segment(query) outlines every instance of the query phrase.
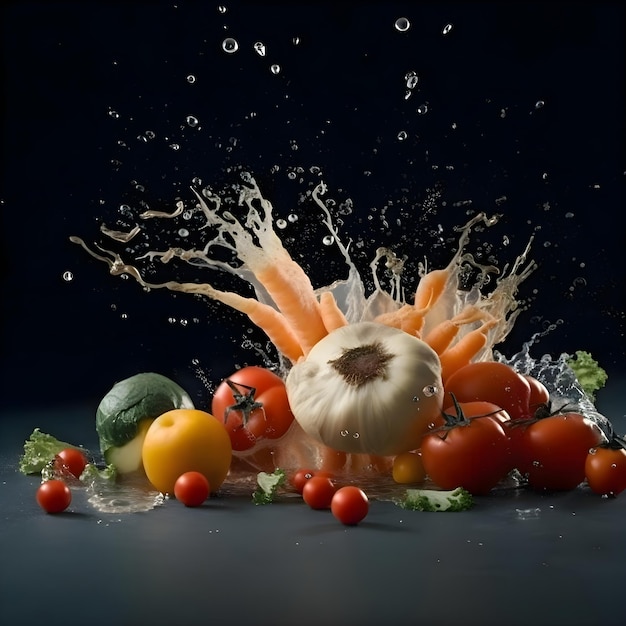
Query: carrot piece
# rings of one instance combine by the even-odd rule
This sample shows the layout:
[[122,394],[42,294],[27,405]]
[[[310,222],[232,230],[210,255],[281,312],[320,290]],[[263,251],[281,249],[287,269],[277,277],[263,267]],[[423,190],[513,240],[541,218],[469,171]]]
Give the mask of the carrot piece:
[[347,461],[347,453],[333,449],[329,447],[323,446],[320,451],[321,460],[320,467],[321,470],[333,473],[343,470]]
[[496,320],[490,320],[478,328],[471,331],[463,337],[454,345],[446,350],[440,355],[440,359],[442,370],[442,379],[444,386],[446,382],[453,373],[462,367],[470,363],[473,357],[475,357],[487,343],[487,333],[489,329],[496,325]]
[[320,313],[325,327],[328,333],[333,331],[348,324],[348,322],[345,316],[338,306],[333,294],[329,291],[325,291],[320,294]]
[[420,280],[414,298],[414,306],[418,309],[427,309],[431,307],[443,293],[450,276],[450,271],[447,269],[433,270],[424,275]]
[[297,338],[305,356],[315,344],[328,334],[321,317],[319,305],[309,278],[298,264],[285,254],[280,262],[268,264],[254,270],[254,274],[267,291]]
[[450,345],[458,333],[461,326],[470,323],[475,322],[488,316],[486,312],[480,310],[476,307],[472,305],[468,305],[458,314],[451,319],[442,321],[430,330],[423,339],[438,355],[441,355]]
[[440,357],[450,345],[458,333],[459,331],[459,325],[450,320],[444,320],[433,328],[423,339]]
[[283,315],[271,306],[260,302],[253,298],[244,297],[234,292],[218,290],[207,284],[181,283],[172,281],[159,285],[145,284],[153,287],[163,286],[173,291],[180,291],[190,293],[197,293],[221,302],[247,315],[252,322],[264,331],[276,348],[291,361],[295,363],[303,354],[302,348]]

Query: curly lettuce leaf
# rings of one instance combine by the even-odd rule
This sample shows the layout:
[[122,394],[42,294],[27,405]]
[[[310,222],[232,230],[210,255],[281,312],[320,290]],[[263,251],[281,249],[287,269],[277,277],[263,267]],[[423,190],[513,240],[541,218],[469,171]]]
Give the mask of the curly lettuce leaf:
[[111,464],[107,465],[102,469],[91,463],[88,463],[80,476],[80,481],[87,486],[96,486],[106,484],[113,484],[116,482],[117,474],[117,470],[115,466]]
[[57,439],[53,436],[49,434],[41,432],[39,428],[35,428],[29,439],[25,441],[23,454],[20,458],[18,469],[25,474],[39,474],[44,468],[58,453],[67,448],[74,448],[86,453],[86,450],[78,446]]
[[577,351],[574,358],[568,360],[568,365],[573,371],[584,392],[593,400],[596,391],[604,386],[608,378],[606,371],[594,360],[589,352],[583,351]]
[[262,505],[270,503],[274,501],[277,495],[278,490],[286,482],[286,472],[281,469],[276,469],[273,473],[259,472],[257,476],[257,482],[258,486],[252,497],[254,503],[258,505]]

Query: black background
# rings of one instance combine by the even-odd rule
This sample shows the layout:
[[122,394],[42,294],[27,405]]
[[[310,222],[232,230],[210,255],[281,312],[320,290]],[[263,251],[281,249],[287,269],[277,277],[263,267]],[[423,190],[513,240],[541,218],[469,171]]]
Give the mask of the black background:
[[[289,246],[319,287],[335,278],[331,251],[324,250],[296,199],[304,187],[288,178],[291,169],[320,167],[332,198],[353,200],[355,210],[344,218],[343,234],[367,243],[354,251],[364,273],[377,245],[389,245],[415,263],[427,256],[433,267],[445,266],[453,254],[454,226],[466,222],[469,211],[502,212],[501,224],[476,238],[476,245],[489,241],[501,267],[522,251],[531,234],[535,235],[531,255],[541,266],[521,288],[532,301],[501,350],[510,355],[534,334],[555,325],[533,348],[535,355],[590,350],[612,377],[624,370],[625,263],[624,258],[624,10],[620,2],[520,3],[510,2],[316,3],[240,2],[199,2],[52,2],[4,2],[0,10],[2,87],[2,159],[0,171],[1,387],[4,406],[96,403],[115,381],[141,371],[158,371],[181,382],[201,405],[213,385],[239,365],[261,361],[256,351],[240,347],[249,324],[223,307],[163,291],[144,293],[135,282],[109,276],[105,267],[68,242],[71,234],[96,242],[100,221],[115,227],[121,203],[171,211],[177,198],[189,200],[194,176],[209,184],[229,183],[238,177],[227,168],[242,166],[254,173],[281,218],[294,211],[303,219],[287,233]],[[420,82],[406,100],[405,74],[414,69]],[[220,44],[229,35],[239,40],[239,51],[227,56]],[[428,212],[428,189],[440,192],[436,208]],[[393,25],[403,15],[412,27],[402,34]],[[265,42],[266,57],[254,53],[253,42]],[[430,234],[441,223],[445,246]],[[199,129],[184,124],[188,114],[200,119]],[[280,64],[280,74],[271,74],[270,64]]]

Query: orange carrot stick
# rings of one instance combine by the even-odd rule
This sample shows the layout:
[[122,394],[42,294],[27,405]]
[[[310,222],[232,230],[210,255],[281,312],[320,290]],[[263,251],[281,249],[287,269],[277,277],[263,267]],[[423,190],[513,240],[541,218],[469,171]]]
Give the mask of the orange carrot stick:
[[247,315],[251,321],[265,332],[278,351],[295,363],[303,354],[300,344],[282,314],[269,305],[264,304],[253,298],[247,298],[233,292],[218,290],[206,284],[182,283],[171,281],[160,285],[151,285],[146,282],[146,286],[163,286],[174,291],[202,294],[229,306]]
[[328,334],[321,317],[319,305],[309,278],[298,264],[285,254],[283,258],[276,262],[254,269],[255,276],[267,291],[293,331],[305,355],[317,342]]
[[458,333],[461,326],[470,323],[483,319],[489,315],[485,312],[482,312],[474,306],[468,305],[458,314],[449,320],[445,320],[438,324],[429,331],[423,339],[438,355],[441,355],[450,345]]
[[496,324],[496,320],[490,320],[478,328],[470,332],[463,337],[454,345],[446,350],[440,355],[440,359],[442,370],[442,380],[444,385],[451,375],[462,367],[470,363],[473,357],[477,355],[487,342],[487,331]]
[[431,307],[441,295],[445,288],[447,282],[451,272],[445,268],[440,270],[434,270],[429,272],[420,279],[414,298],[414,307],[418,309],[426,309]]
[[329,333],[348,324],[348,322],[345,316],[338,306],[333,294],[329,291],[325,291],[320,294],[320,313],[325,327],[328,332]]
[[347,459],[347,453],[323,446],[320,451],[321,460],[320,465],[320,469],[331,473],[336,473],[344,469]]

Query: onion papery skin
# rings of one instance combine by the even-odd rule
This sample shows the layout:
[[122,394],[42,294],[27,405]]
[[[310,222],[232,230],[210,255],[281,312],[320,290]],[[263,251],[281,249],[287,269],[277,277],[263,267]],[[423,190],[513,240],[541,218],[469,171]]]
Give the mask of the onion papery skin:
[[[296,420],[308,435],[328,447],[345,452],[388,456],[419,448],[422,436],[432,422],[441,412],[444,392],[441,377],[441,368],[438,356],[426,343],[401,330],[373,322],[362,322],[342,327],[332,332],[313,347],[307,356],[292,367],[286,379],[286,387],[291,408]],[[384,364],[382,374],[359,384],[350,384],[332,364],[348,350],[378,343],[391,358]]]

